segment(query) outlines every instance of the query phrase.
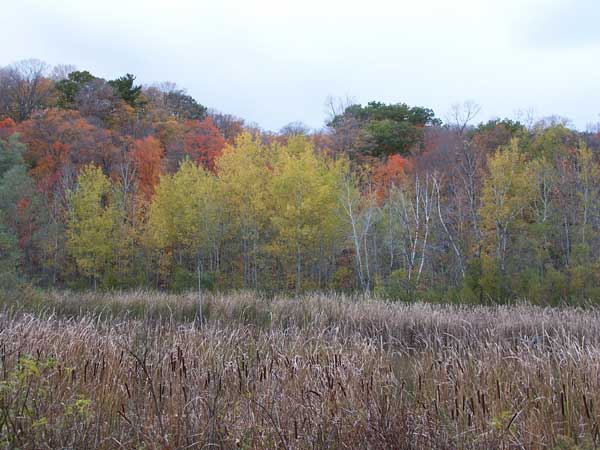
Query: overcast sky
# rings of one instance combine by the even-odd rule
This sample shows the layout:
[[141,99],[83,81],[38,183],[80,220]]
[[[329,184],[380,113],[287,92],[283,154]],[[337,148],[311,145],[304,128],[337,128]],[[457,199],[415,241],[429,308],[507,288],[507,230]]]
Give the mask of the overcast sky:
[[51,64],[69,63],[108,79],[130,72],[143,84],[173,80],[206,106],[242,117],[267,129],[277,130],[288,122],[301,121],[316,129],[322,126],[326,116],[324,104],[327,96],[350,96],[360,103],[375,100],[431,107],[444,120],[452,102],[473,99],[483,107],[478,120],[499,116],[517,117],[519,111],[532,109],[537,117],[555,114],[567,117],[580,129],[600,121],[600,0],[429,0],[425,1],[341,0],[172,0],[168,1],[88,0],[4,0],[0,16],[0,34],[3,38],[0,66],[26,58],[39,58]]

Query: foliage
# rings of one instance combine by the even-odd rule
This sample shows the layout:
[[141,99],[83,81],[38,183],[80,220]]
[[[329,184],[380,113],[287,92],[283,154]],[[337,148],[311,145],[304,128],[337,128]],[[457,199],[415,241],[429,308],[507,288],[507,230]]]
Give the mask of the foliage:
[[397,269],[389,274],[387,278],[383,281],[379,281],[376,285],[374,293],[377,297],[394,301],[411,302],[415,300],[416,296],[414,280],[410,279],[407,274],[403,269]]
[[0,176],[4,176],[6,172],[15,166],[24,164],[23,154],[25,147],[20,141],[18,134],[15,133],[10,136],[8,140],[0,139]]
[[18,265],[20,254],[17,244],[17,240],[14,235],[3,222],[4,218],[0,216],[0,285],[5,289],[13,287],[16,285],[18,277]]
[[85,166],[78,177],[78,186],[69,194],[69,218],[67,226],[68,246],[69,254],[74,258],[77,268],[81,274],[92,278],[95,287],[99,278],[106,274],[114,263],[114,259],[116,244],[114,238],[117,228],[119,210],[115,207],[115,194],[112,192],[110,182],[100,169],[94,166]]
[[179,119],[188,120],[196,120],[203,121],[206,117],[207,108],[199,103],[191,96],[180,90],[174,90],[165,93],[164,98],[165,105],[171,113],[174,116]]
[[262,237],[268,232],[269,220],[269,211],[272,204],[272,200],[269,182],[273,171],[272,165],[277,156],[272,148],[262,144],[258,138],[253,136],[249,133],[242,133],[237,139],[234,145],[230,145],[225,148],[222,156],[217,160],[217,172],[227,219],[229,223],[229,233],[240,238],[241,242],[243,286],[249,285],[258,286],[259,259],[262,255]]
[[519,149],[518,140],[513,140],[509,147],[499,149],[488,161],[490,175],[485,181],[482,194],[482,204],[481,213],[482,225],[487,236],[486,241],[488,245],[488,256],[495,258],[501,270],[505,270],[505,262],[513,234],[517,232],[529,218],[527,217],[533,201],[537,195],[537,185],[531,185],[530,180],[535,178],[534,169]]
[[118,95],[127,103],[132,107],[136,107],[139,104],[142,87],[139,84],[138,86],[134,85],[135,76],[129,73],[125,75],[120,77],[113,80],[108,81],[108,84],[113,87]]
[[150,200],[154,193],[155,187],[158,184],[161,168],[162,159],[164,155],[164,151],[159,141],[155,138],[150,136],[144,139],[135,140],[132,155],[139,190],[146,200]]
[[56,90],[58,91],[57,106],[64,109],[74,109],[76,106],[76,100],[79,93],[84,85],[96,79],[89,71],[74,71],[69,73],[66,79],[61,80],[56,83]]
[[183,140],[183,150],[184,154],[197,163],[207,169],[212,170],[225,145],[225,140],[210,118],[207,118],[201,122],[196,120],[192,120],[185,123],[185,132]]
[[202,259],[211,253],[215,247],[218,238],[219,208],[217,201],[216,180],[213,175],[186,159],[175,174],[161,176],[150,208],[148,226],[149,241],[154,249],[162,250],[168,249],[185,258],[189,266],[196,267],[200,275],[202,264]]
[[295,289],[299,292],[301,285],[302,264],[318,250],[319,246],[326,247],[330,246],[340,225],[341,213],[339,207],[339,197],[345,168],[342,160],[336,163],[330,163],[318,158],[309,142],[300,135],[290,138],[288,145],[282,148],[273,170],[272,190],[273,208],[271,219],[276,235],[272,247],[275,253],[284,258],[294,255],[292,264],[296,269]]
[[[444,299],[474,303],[508,302],[522,299],[541,304],[599,302],[597,269],[600,261],[600,140],[596,131],[581,132],[571,128],[567,120],[556,117],[521,122],[506,118],[470,125],[476,105],[465,115],[455,110],[458,123],[443,125],[431,109],[402,103],[330,101],[331,115],[326,128],[316,131],[293,121],[274,134],[233,115],[210,110],[171,81],[140,87],[131,74],[108,81],[71,66],[50,67],[38,60],[25,60],[0,69],[0,205],[3,271],[37,286],[85,288],[88,277],[101,289],[141,287],[170,288],[191,287],[191,274],[202,286],[222,289],[251,288],[265,292],[323,289],[370,292],[373,288],[383,296],[436,302]],[[96,167],[96,182],[89,175],[89,166]]]
[[376,194],[379,200],[383,200],[389,195],[389,191],[392,186],[397,185],[404,181],[411,166],[411,162],[407,159],[398,154],[394,154],[389,156],[386,161],[375,166],[373,172],[373,181],[376,187]]
[[440,123],[431,109],[420,107],[410,107],[404,103],[388,104],[373,101],[364,106],[356,104],[347,107],[343,113],[334,117],[329,126],[335,129],[343,126],[345,121],[353,119],[359,123],[361,128],[360,151],[367,155],[378,157],[386,156],[396,153],[406,155],[420,148],[423,142],[423,131],[426,126]]

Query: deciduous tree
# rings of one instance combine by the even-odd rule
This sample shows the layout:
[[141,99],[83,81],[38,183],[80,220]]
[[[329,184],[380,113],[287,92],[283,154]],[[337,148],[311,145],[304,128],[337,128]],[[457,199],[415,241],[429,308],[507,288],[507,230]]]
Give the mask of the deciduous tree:
[[217,196],[216,178],[202,168],[190,161],[184,161],[177,172],[172,175],[162,175],[150,208],[148,228],[151,241],[158,249],[172,248],[184,255],[190,260],[195,262],[198,279],[198,310],[197,323],[202,324],[202,297],[203,261],[217,246],[219,215]]
[[0,69],[0,118],[9,117],[18,122],[28,119],[34,111],[42,109],[46,107],[54,92],[54,83],[46,75],[48,64],[35,59],[28,59]]
[[526,158],[520,148],[517,140],[513,140],[509,146],[499,148],[497,152],[489,158],[488,164],[490,173],[483,186],[481,216],[486,242],[490,256],[496,261],[501,272],[506,273],[506,261],[512,239],[524,222],[526,213],[537,196],[538,186],[530,182],[535,178],[534,167]]
[[109,179],[103,174],[101,169],[92,165],[88,165],[83,168],[78,176],[76,189],[69,194],[69,217],[67,227],[68,249],[75,262],[80,273],[92,278],[95,290],[97,283],[108,271],[113,264],[116,244],[114,237],[118,227],[118,214]]
[[135,173],[139,190],[146,200],[150,199],[154,193],[155,188],[158,183],[164,151],[159,141],[154,137],[150,136],[143,139],[136,140],[132,152],[132,157],[135,169]]
[[269,211],[272,204],[269,188],[273,174],[273,166],[275,159],[273,149],[261,143],[260,139],[248,133],[244,133],[238,137],[235,145],[226,146],[223,154],[217,161],[217,171],[230,225],[231,233],[235,234],[240,242],[243,265],[243,285],[258,287],[259,259],[263,237],[269,225]]
[[338,230],[341,218],[339,199],[344,172],[343,160],[335,162],[319,158],[315,153],[312,144],[304,136],[295,136],[289,139],[288,145],[282,148],[274,167],[274,174],[272,182],[272,196],[274,209],[271,221],[277,234],[273,248],[282,256],[294,255],[295,277],[295,289],[298,294],[301,289],[303,266],[311,260],[319,244],[328,247],[332,241],[334,232]]

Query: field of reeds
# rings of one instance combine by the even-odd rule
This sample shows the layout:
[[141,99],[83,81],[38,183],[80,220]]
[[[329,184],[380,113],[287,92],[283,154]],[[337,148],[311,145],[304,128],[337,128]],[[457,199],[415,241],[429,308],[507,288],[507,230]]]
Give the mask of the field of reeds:
[[2,300],[0,318],[0,449],[514,449],[594,449],[600,445],[600,309],[546,309],[525,305],[486,307],[390,303],[331,295],[310,295],[300,298],[264,298],[248,292],[208,296],[203,310],[207,321],[201,329],[194,327],[195,296],[143,292],[94,294],[53,292],[24,294]]

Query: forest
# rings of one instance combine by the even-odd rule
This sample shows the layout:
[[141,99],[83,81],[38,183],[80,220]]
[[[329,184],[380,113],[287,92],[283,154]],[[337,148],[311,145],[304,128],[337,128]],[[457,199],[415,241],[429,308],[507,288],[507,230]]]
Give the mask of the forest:
[[139,288],[183,292],[197,287],[216,292],[249,289],[257,292],[298,294],[317,291],[371,294],[381,298],[411,302],[417,300],[487,304],[523,300],[544,305],[592,303],[600,298],[600,128],[579,131],[561,116],[537,119],[529,115],[478,122],[479,105],[471,101],[454,104],[443,118],[427,107],[375,101],[362,105],[347,99],[329,99],[324,127],[314,131],[296,121],[273,133],[229,114],[210,109],[171,81],[141,86],[131,73],[108,80],[68,65],[52,67],[39,60],[25,60],[0,69],[0,284],[7,289],[25,284],[45,288],[107,291]]

